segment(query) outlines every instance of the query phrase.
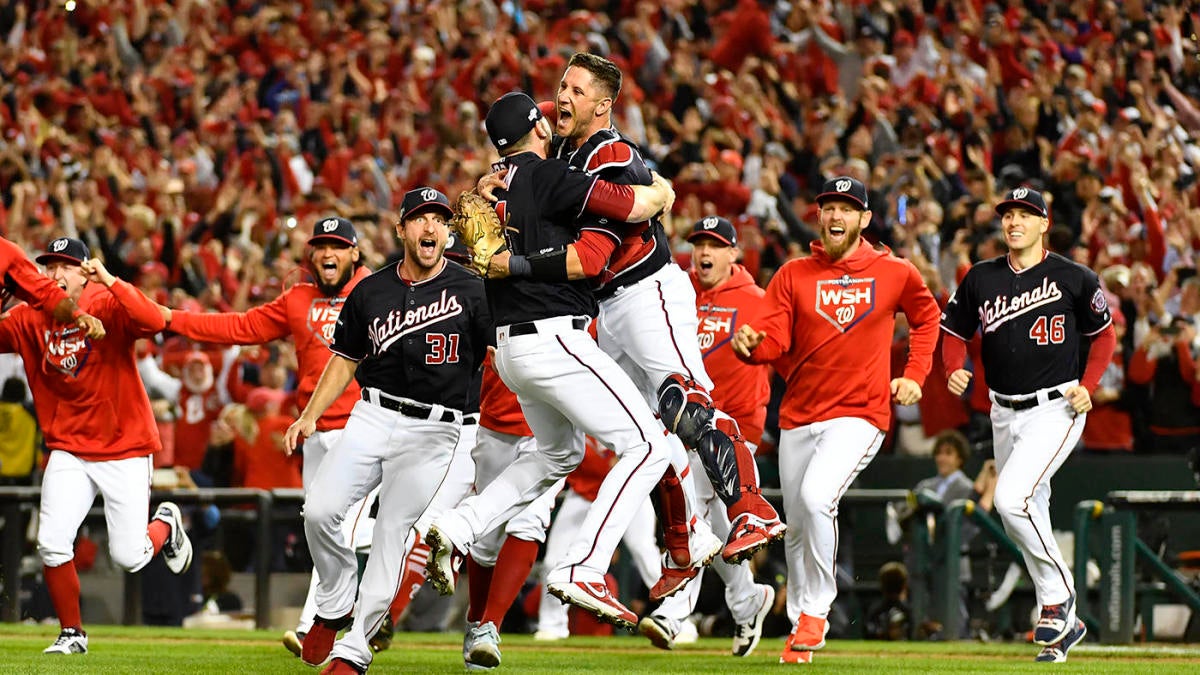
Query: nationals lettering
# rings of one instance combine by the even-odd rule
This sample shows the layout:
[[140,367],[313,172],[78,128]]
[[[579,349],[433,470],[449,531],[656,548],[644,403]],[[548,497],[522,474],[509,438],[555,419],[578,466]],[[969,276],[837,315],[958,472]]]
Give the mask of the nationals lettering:
[[1044,277],[1040,287],[1026,291],[1013,297],[999,295],[993,300],[984,300],[980,307],[979,316],[984,333],[991,333],[1010,320],[1062,299],[1063,295],[1056,282]]
[[398,339],[463,313],[463,307],[459,302],[457,296],[449,295],[447,290],[443,290],[439,299],[431,303],[409,310],[393,310],[384,318],[376,317],[368,328],[368,336],[375,348],[375,355],[383,353]]

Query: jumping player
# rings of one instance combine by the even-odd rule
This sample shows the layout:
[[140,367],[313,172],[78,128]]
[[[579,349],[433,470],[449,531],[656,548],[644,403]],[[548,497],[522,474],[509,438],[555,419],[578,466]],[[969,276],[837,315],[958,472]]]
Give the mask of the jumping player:
[[153,453],[162,449],[150,403],[136,367],[134,343],[163,329],[163,322],[155,304],[130,284],[112,276],[100,261],[90,258],[86,245],[76,238],[58,238],[36,260],[45,267],[45,275],[73,301],[108,328],[105,340],[92,340],[80,325],[56,321],[30,306],[17,306],[0,323],[0,351],[21,354],[39,422],[50,454],[43,477],[37,543],[50,596],[62,630],[45,654],[86,654],[89,640],[81,624],[79,600],[80,585],[74,562],[74,539],[97,494],[103,495],[111,559],[125,571],[138,571],[162,550],[169,569],[177,575],[189,569],[193,553],[177,505],[163,501],[147,526]]
[[[689,275],[696,293],[698,320],[698,340],[706,368],[713,378],[714,387],[711,393],[715,407],[731,414],[744,434],[747,448],[753,451],[761,440],[769,395],[769,374],[766,366],[748,364],[738,359],[729,344],[732,336],[741,325],[756,321],[762,307],[764,292],[745,269],[736,263],[739,252],[735,226],[725,218],[713,216],[696,221],[688,238],[693,245],[691,269]],[[744,657],[753,652],[761,637],[763,622],[775,602],[775,590],[771,585],[755,584],[747,560],[731,566],[722,560],[713,562],[713,567],[724,582],[726,602],[736,624],[731,651],[734,656]],[[697,579],[681,592],[666,599],[655,612],[639,621],[639,632],[659,648],[672,650],[684,620],[694,612],[701,585]],[[696,486],[702,516],[708,519],[715,534],[726,537],[732,527],[726,510],[711,485],[701,483]],[[702,470],[699,455],[692,453],[691,458],[694,470]]]
[[[1043,237],[1049,229],[1049,214],[1042,194],[1029,187],[1016,187],[995,207],[1009,254],[976,264],[969,270],[942,315],[943,357],[948,373],[948,387],[956,396],[964,393],[973,374],[964,368],[967,340],[981,330],[983,367],[992,402],[991,417],[998,475],[993,501],[1007,532],[1020,547],[1042,610],[1034,631],[1034,641],[1043,647],[1035,662],[1066,662],[1068,651],[1084,637],[1087,627],[1076,615],[1071,574],[1053,536],[1049,512],[1050,481],[1078,443],[1092,405],[1090,393],[1095,390],[1115,348],[1116,339],[1105,295],[1096,273],[1044,248]],[[1085,367],[1081,369],[1081,337],[1091,340]]]
[[[632,627],[638,618],[609,593],[603,579],[614,550],[629,521],[665,469],[669,460],[661,429],[627,374],[601,351],[586,330],[588,319],[596,313],[595,301],[586,281],[567,281],[564,270],[558,281],[531,281],[519,278],[488,280],[488,296],[496,326],[495,366],[504,383],[515,393],[537,444],[537,452],[526,454],[507,466],[483,491],[437,519],[425,538],[431,549],[429,578],[442,593],[451,593],[455,557],[495,527],[509,520],[578,465],[583,453],[582,433],[586,432],[613,448],[619,458],[600,490],[594,507],[578,533],[566,562],[548,575],[548,589],[562,600],[578,605],[614,624]],[[619,186],[570,169],[565,162],[545,159],[551,134],[550,126],[529,96],[515,91],[498,99],[489,110],[485,125],[508,170],[497,208],[505,225],[509,248],[522,255],[563,247],[578,236],[573,218],[585,209],[609,218],[643,220],[669,206],[673,191],[659,178],[650,186]]]
[[[733,350],[752,363],[772,363],[788,383],[780,411],[779,469],[785,509],[790,527],[785,539],[788,562],[788,616],[796,625],[785,646],[780,662],[804,661],[802,653],[824,648],[828,613],[837,592],[835,577],[838,502],[855,478],[874,458],[890,425],[891,402],[910,406],[921,398],[921,384],[929,371],[938,335],[938,305],[913,264],[862,242],[860,234],[871,220],[866,187],[855,178],[838,177],[826,182],[817,197],[820,241],[812,243],[812,256],[788,261],[768,284],[762,318],[753,326],[745,323],[732,338]],[[890,348],[897,311],[904,311],[911,328],[910,350],[902,377],[890,379]]]
[[[332,355],[329,350],[335,325],[349,293],[371,271],[361,266],[357,232],[349,220],[338,216],[317,220],[310,238],[307,262],[312,281],[295,284],[271,302],[242,313],[203,313],[160,308],[169,329],[191,339],[216,344],[257,345],[291,336],[295,344],[299,373],[297,389],[298,406],[307,406],[322,372]],[[352,382],[317,420],[316,430],[303,444],[303,486],[309,487],[324,456],[337,444],[352,408],[360,398],[360,388]],[[282,644],[299,657],[303,640],[311,627],[315,613],[315,592],[318,578],[315,567],[297,629],[285,633]],[[354,548],[359,517],[346,518],[345,546]],[[364,504],[354,504],[348,512],[356,515],[364,511]]]
[[[374,657],[367,640],[379,630],[398,591],[406,552],[412,547],[413,526],[428,507],[451,462],[476,372],[491,340],[492,327],[481,280],[465,268],[443,258],[451,209],[445,194],[425,186],[406,193],[395,230],[404,247],[404,258],[361,281],[348,296],[332,334],[331,357],[307,406],[285,434],[285,449],[293,451],[301,438],[311,435],[324,411],[341,396],[353,378],[361,385],[361,400],[355,404],[338,445],[324,458],[306,495],[304,510],[306,536],[320,578],[316,594],[318,615],[303,644],[302,659],[311,666],[323,663],[331,654],[335,657],[325,672],[364,672]],[[354,556],[340,543],[340,525],[349,508],[378,485],[379,508],[372,538],[372,551],[359,586]],[[347,626],[352,629],[334,646],[337,631]]]

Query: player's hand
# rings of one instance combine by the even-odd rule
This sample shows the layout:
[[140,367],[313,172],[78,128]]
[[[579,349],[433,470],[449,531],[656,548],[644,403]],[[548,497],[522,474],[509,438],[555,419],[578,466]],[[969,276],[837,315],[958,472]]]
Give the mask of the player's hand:
[[159,311],[165,323],[169,325],[172,319],[172,312],[171,308],[163,305],[157,305]]
[[652,180],[652,184],[660,187],[666,190],[667,196],[665,204],[660,212],[661,216],[670,213],[675,200],[675,194],[671,182],[656,172],[651,171]]
[[738,355],[746,358],[750,357],[752,351],[759,346],[766,336],[766,332],[760,332],[755,330],[749,325],[744,325],[731,337],[731,343],[734,350]]
[[500,189],[505,187],[504,177],[508,174],[508,168],[482,176],[477,183],[476,192],[490,202],[496,203],[498,199],[495,195],[495,190]]
[[89,280],[100,283],[107,287],[111,287],[116,282],[116,277],[110,273],[99,259],[95,258],[90,258],[85,260],[81,264],[81,269],[85,274]]
[[309,419],[303,415],[290,425],[286,431],[283,439],[284,449],[284,454],[290,456],[294,453],[302,440],[311,436],[316,430],[316,421]]
[[75,320],[75,325],[84,331],[87,337],[93,339],[101,339],[105,337],[106,331],[101,321],[97,318],[89,314],[84,313]]
[[506,278],[510,275],[509,260],[511,257],[511,252],[506,249],[492,255],[488,263],[488,269],[485,278],[490,279],[501,279]]
[[913,380],[903,377],[892,379],[890,385],[890,389],[893,401],[900,405],[912,405],[918,402],[922,396],[922,391],[920,385]]
[[950,392],[957,396],[963,395],[973,375],[971,372],[965,369],[958,369],[950,374],[948,380],[947,385]]
[[1063,393],[1064,399],[1070,404],[1076,414],[1084,414],[1091,410],[1093,406],[1090,394],[1086,388],[1080,385],[1076,385],[1066,389]]

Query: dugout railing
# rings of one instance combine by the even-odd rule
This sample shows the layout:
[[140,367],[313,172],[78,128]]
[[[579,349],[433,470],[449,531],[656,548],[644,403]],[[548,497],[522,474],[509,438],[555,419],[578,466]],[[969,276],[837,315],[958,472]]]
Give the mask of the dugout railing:
[[[299,516],[304,491],[298,489],[278,489],[271,491],[243,488],[207,488],[181,489],[155,489],[152,495],[152,504],[168,500],[183,505],[207,506],[230,507],[249,507],[250,519],[255,522],[254,561],[254,610],[256,628],[270,628],[270,603],[272,526],[277,521],[289,520]],[[24,544],[26,515],[37,510],[41,494],[41,487],[0,487],[0,516],[5,520],[0,535],[0,622],[15,622],[21,619],[20,594],[20,566]],[[140,576],[136,573],[125,573],[121,615],[123,625],[141,624],[141,601]],[[296,504],[295,516],[285,517],[277,514],[275,506]],[[89,518],[103,518],[103,511],[98,502],[89,512]]]
[[[1090,630],[1097,629],[1102,642],[1109,644],[1128,644],[1134,641],[1136,616],[1140,613],[1146,641],[1154,639],[1153,604],[1164,599],[1173,599],[1187,605],[1194,614],[1200,613],[1200,596],[1176,570],[1172,568],[1138,536],[1138,513],[1200,511],[1200,491],[1114,491],[1108,493],[1104,501],[1084,500],[1077,504],[1074,517],[1076,561],[1087,561],[1095,549],[1100,573],[1098,603],[1093,604],[1088,593],[1086,564],[1076,564],[1074,572],[1078,614],[1088,625]],[[1139,572],[1152,580],[1139,582]],[[1140,571],[1137,564],[1140,560],[1143,564]]]

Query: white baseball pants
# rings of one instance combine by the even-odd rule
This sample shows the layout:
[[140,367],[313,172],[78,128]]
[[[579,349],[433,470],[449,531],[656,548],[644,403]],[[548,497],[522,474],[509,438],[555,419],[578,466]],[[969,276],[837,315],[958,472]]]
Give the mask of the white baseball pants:
[[778,452],[781,485],[788,529],[784,539],[788,566],[787,609],[789,618],[795,625],[801,613],[818,618],[826,618],[837,593],[835,571],[838,536],[837,518],[839,501],[856,477],[876,455],[882,443],[884,432],[862,419],[846,417],[832,419],[781,431]]

